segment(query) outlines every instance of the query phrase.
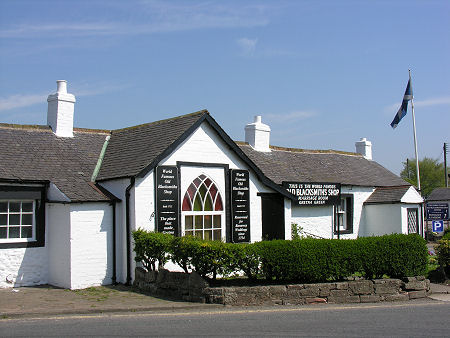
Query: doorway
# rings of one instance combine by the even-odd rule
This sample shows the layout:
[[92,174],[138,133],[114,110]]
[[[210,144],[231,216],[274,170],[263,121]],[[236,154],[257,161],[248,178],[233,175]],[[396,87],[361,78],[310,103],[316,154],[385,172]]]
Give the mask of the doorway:
[[281,239],[285,239],[285,228],[284,205],[284,197],[279,194],[268,193],[266,194],[260,194],[262,206],[262,239],[265,240]]

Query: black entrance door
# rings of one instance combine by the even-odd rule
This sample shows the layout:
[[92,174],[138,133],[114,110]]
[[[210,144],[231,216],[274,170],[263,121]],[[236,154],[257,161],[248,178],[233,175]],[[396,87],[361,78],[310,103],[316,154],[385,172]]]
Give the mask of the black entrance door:
[[281,239],[285,239],[285,234],[284,203],[284,199],[282,195],[276,194],[261,194],[262,208],[262,232],[263,240]]

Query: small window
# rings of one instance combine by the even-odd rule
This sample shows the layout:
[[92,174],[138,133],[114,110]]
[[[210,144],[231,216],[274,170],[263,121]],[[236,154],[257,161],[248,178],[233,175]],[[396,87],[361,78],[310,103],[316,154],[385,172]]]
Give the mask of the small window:
[[418,208],[408,208],[407,211],[407,217],[408,231],[409,235],[411,233],[419,233],[418,220]]
[[19,242],[33,240],[35,239],[35,201],[19,200],[0,200],[0,242],[4,243],[11,242]]
[[353,233],[353,196],[341,196],[340,204],[336,206],[335,221],[335,233],[346,234]]

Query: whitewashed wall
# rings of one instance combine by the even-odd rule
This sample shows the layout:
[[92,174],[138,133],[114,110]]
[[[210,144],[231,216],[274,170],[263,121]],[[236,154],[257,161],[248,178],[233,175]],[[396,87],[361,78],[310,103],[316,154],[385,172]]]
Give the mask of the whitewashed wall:
[[[230,169],[249,169],[245,163],[225,144],[217,134],[207,123],[204,123],[183,142],[167,157],[160,162],[160,165],[170,165],[175,166],[177,161],[184,162],[188,162],[224,164],[228,165]],[[154,175],[152,170],[144,178],[136,180],[135,191],[136,200],[135,213],[137,222],[136,226],[146,229],[153,230],[155,225],[155,221],[152,215],[155,211],[154,198]],[[257,193],[260,192],[274,192],[259,181],[255,174],[250,170],[250,195],[251,224],[250,235],[252,243],[253,242],[262,240],[261,209],[261,200]],[[192,177],[184,178],[181,174],[182,185],[181,194],[183,198],[187,182]],[[224,207],[226,205],[225,196],[223,196]],[[198,174],[202,173],[202,169],[198,169]],[[209,170],[205,167],[203,171]],[[223,188],[222,192],[225,193]]]
[[[333,206],[325,206],[309,207],[294,205],[293,202],[292,209],[291,223],[295,223],[302,227],[305,232],[325,238],[334,238],[333,229],[334,215]],[[374,189],[371,187],[341,186],[341,194],[349,195],[353,195],[353,233],[349,234],[341,234],[340,237],[348,239],[352,238],[356,238],[361,235],[361,231],[365,226],[365,221],[366,217],[363,213],[363,204],[367,198],[371,195]]]
[[[47,227],[46,226],[45,243],[45,247],[27,248],[22,248],[0,249],[0,288],[4,288],[39,285],[49,283],[49,259],[48,246],[49,240]],[[49,214],[49,206],[46,204],[46,224],[48,224]]]
[[47,206],[47,221],[48,245],[49,275],[49,284],[70,289],[71,281],[71,276],[70,269],[71,265],[70,244],[70,204],[54,203],[49,203]]
[[113,223],[112,206],[107,203],[84,203],[80,204],[76,203],[70,205],[71,237],[71,289],[78,289],[98,285],[112,284],[112,260],[113,256],[112,229]]
[[118,179],[102,182],[100,184],[122,201],[116,203],[116,274],[117,282],[122,283],[126,283],[127,272],[126,261],[126,207],[125,203],[126,199],[125,193],[127,188],[130,184],[130,179]]
[[365,211],[365,215],[366,223],[364,229],[361,234],[361,236],[377,236],[386,234],[397,233],[403,233],[402,226],[401,204],[369,204],[364,207]]

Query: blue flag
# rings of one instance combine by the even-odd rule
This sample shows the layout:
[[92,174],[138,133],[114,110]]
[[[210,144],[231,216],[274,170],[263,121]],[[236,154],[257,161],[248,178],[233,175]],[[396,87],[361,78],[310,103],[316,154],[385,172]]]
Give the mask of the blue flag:
[[411,83],[411,79],[410,77],[405,91],[405,92],[401,106],[394,118],[391,124],[390,124],[393,129],[395,129],[402,118],[406,115],[407,111],[408,101],[412,100],[413,96]]

